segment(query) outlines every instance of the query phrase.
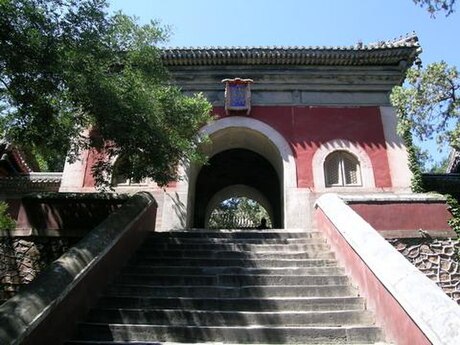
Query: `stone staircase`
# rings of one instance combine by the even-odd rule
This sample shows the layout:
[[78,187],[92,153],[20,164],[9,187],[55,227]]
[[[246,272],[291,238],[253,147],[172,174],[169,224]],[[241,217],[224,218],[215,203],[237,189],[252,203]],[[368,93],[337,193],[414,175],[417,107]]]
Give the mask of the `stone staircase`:
[[130,263],[110,285],[84,321],[80,323],[74,337],[66,344],[165,344],[182,343],[351,344],[375,344],[385,340],[381,330],[375,326],[373,316],[366,308],[365,303],[336,262],[333,254],[319,232],[276,230],[218,231],[191,230],[178,232],[156,233],[149,236]]

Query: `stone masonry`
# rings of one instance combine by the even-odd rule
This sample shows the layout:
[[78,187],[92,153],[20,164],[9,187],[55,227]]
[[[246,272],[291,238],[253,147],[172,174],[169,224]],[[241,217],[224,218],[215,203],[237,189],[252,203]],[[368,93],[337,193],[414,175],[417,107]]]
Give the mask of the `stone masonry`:
[[49,264],[60,256],[79,240],[78,238],[54,237],[0,237],[0,256],[2,259],[0,262],[0,303],[16,294],[20,287],[29,283]]
[[458,239],[432,239],[424,238],[422,239],[392,239],[388,241],[403,255],[422,272],[444,290],[447,295],[460,304],[460,240]]

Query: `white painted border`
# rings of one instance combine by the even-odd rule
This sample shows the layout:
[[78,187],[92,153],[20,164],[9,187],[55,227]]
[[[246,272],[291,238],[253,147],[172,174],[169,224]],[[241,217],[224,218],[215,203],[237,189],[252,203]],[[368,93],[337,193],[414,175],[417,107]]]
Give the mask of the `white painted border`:
[[324,194],[316,202],[316,207],[320,207],[342,236],[377,278],[408,314],[431,342],[435,344],[456,345],[460,344],[460,307],[452,300],[432,281],[428,278],[406,259],[369,224],[348,206],[335,194]]
[[407,192],[411,190],[411,182],[412,174],[409,169],[408,156],[405,146],[401,137],[397,133],[396,129],[397,123],[397,117],[392,106],[383,107],[383,105],[380,110],[386,145],[386,150],[389,164],[392,187],[397,190]]
[[[309,191],[305,189],[301,189],[297,188],[297,170],[294,155],[289,144],[283,136],[273,128],[267,124],[254,118],[238,116],[231,116],[211,122],[200,130],[200,134],[212,137],[212,135],[224,130],[232,128],[239,128],[246,129],[263,136],[267,143],[272,145],[278,152],[279,161],[283,169],[279,170],[276,163],[274,167],[278,172],[282,187],[283,223],[284,228],[307,228],[310,223],[310,207],[308,195]],[[184,164],[180,169],[185,172],[184,178],[177,183],[177,189],[180,193],[182,203],[186,206],[187,212],[187,225],[190,226],[193,218],[193,204],[195,183],[198,172],[195,168]],[[162,229],[174,228],[178,226],[179,222],[173,220],[162,225]],[[229,143],[225,149],[236,148],[245,148],[245,146],[238,143]],[[273,157],[264,157],[274,164]],[[211,147],[212,156],[220,151],[214,152]]]
[[205,126],[200,130],[200,134],[210,136],[215,133],[222,130],[234,127],[240,127],[252,130],[261,134],[278,149],[282,161],[283,169],[283,176],[279,178],[283,178],[283,188],[296,187],[297,185],[297,179],[295,159],[292,151],[288,143],[282,135],[270,126],[259,120],[247,117],[235,116],[231,116],[211,122],[211,123]]
[[[66,156],[59,192],[81,192],[84,188],[84,180],[88,162],[88,151],[84,149],[80,154],[78,158],[74,162],[70,163]],[[95,191],[95,187],[91,189]]]
[[368,203],[377,202],[395,202],[416,203],[421,202],[428,203],[432,203],[437,202],[446,201],[446,197],[444,195],[433,193],[397,193],[399,194],[391,193],[367,193],[358,195],[354,194],[341,194],[340,198],[346,202],[370,202]]
[[[316,151],[312,160],[313,178],[315,191],[321,192],[328,191],[347,191],[356,190],[361,191],[364,189],[371,189],[375,188],[375,181],[372,163],[368,155],[363,148],[356,144],[344,139],[335,139],[322,144]],[[327,156],[331,153],[338,150],[345,151],[351,154],[358,159],[360,165],[362,186],[330,187],[326,187],[325,181],[324,164]]]

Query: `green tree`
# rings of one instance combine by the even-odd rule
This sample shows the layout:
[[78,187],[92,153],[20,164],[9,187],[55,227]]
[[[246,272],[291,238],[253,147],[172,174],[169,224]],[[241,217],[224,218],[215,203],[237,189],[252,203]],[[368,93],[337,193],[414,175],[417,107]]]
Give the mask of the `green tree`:
[[449,157],[446,156],[439,161],[434,160],[431,156],[428,150],[424,150],[417,146],[414,146],[415,154],[418,165],[420,167],[421,173],[433,173],[437,174],[446,173],[447,168],[449,163]]
[[449,162],[448,156],[441,161],[439,162],[435,162],[431,167],[428,172],[434,174],[445,174],[447,169]]
[[8,204],[6,202],[0,201],[0,230],[10,230],[14,229],[16,225],[15,222],[7,212],[8,208]]
[[421,7],[426,8],[433,18],[434,16],[435,18],[435,13],[440,12],[445,12],[447,17],[448,16],[454,12],[455,2],[455,0],[413,0],[413,2]]
[[268,228],[272,226],[270,218],[267,212],[258,202],[246,197],[233,197],[222,202],[214,209],[210,216],[209,223],[209,228],[221,229],[242,228],[254,228],[260,225],[262,217],[266,219]]
[[399,117],[398,132],[404,136],[404,132],[411,131],[419,140],[435,139],[439,145],[448,144],[456,150],[460,150],[460,123],[459,119],[460,111],[460,78],[456,68],[448,65],[444,62],[429,64],[425,69],[419,68],[412,68],[408,70],[405,85],[395,87],[390,97],[392,103]]
[[[6,138],[31,150],[55,167],[66,153],[74,160],[82,149],[93,149],[101,152],[110,160],[120,155],[129,160],[131,177],[137,180],[147,177],[152,178],[161,185],[178,178],[176,166],[183,159],[204,159],[196,149],[200,139],[196,135],[199,128],[211,119],[211,106],[202,96],[186,97],[170,81],[168,73],[162,64],[160,49],[156,46],[167,38],[169,31],[154,22],[140,26],[136,20],[121,13],[108,15],[106,0],[0,0],[0,104],[3,105],[0,118],[0,126]],[[103,185],[112,165],[101,159],[94,168],[97,184]],[[84,129],[92,129],[87,136]]]

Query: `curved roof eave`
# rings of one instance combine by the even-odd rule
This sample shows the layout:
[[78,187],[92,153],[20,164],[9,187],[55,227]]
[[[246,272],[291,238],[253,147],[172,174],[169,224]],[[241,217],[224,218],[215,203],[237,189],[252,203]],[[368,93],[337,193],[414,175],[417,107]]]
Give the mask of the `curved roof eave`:
[[413,33],[390,41],[384,41],[368,44],[359,43],[354,46],[340,47],[297,46],[293,47],[212,47],[164,48],[162,55],[163,63],[167,66],[201,66],[224,65],[314,65],[347,66],[386,65],[398,65],[404,62],[403,68],[410,66],[415,62],[421,51],[417,35]]

